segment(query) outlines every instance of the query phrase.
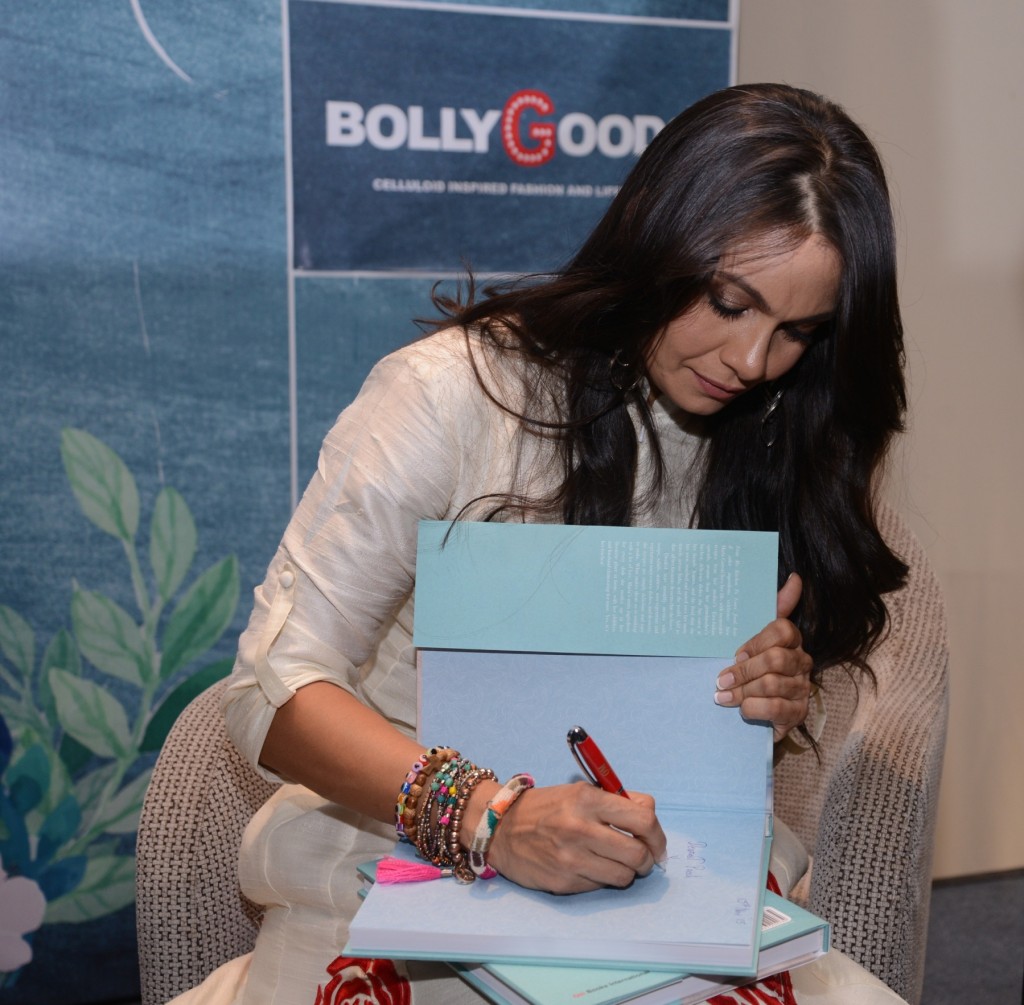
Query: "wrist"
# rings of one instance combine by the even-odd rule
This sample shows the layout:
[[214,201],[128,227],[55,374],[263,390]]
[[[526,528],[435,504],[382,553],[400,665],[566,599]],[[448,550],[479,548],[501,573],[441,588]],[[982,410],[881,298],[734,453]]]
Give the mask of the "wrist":
[[535,782],[532,776],[527,773],[519,773],[514,775],[502,786],[488,803],[475,830],[468,854],[468,865],[477,878],[490,879],[501,871],[489,862],[488,858],[493,840],[503,819],[522,795],[534,786]]
[[532,792],[524,790],[514,802],[506,809],[501,818],[501,826],[496,827],[492,834],[486,854],[487,863],[499,874],[504,875],[506,867],[510,861],[511,850],[515,843],[515,825],[509,826],[508,821],[512,819],[520,809],[523,804],[524,800],[528,802]]

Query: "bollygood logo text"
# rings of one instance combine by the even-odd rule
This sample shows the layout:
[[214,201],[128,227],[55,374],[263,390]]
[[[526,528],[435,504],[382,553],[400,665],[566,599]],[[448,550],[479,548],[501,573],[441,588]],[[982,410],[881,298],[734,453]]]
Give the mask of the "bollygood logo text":
[[547,94],[538,90],[520,90],[510,96],[503,108],[481,112],[471,108],[442,107],[429,124],[422,105],[402,107],[384,103],[365,108],[353,101],[326,101],[326,141],[329,146],[356,147],[367,143],[378,150],[408,150],[488,154],[492,135],[498,126],[501,145],[508,157],[522,167],[535,167],[547,163],[559,152],[572,157],[584,157],[597,153],[611,159],[640,154],[665,124],[658,116],[609,114],[597,119],[583,112],[572,112],[556,118],[554,102]]

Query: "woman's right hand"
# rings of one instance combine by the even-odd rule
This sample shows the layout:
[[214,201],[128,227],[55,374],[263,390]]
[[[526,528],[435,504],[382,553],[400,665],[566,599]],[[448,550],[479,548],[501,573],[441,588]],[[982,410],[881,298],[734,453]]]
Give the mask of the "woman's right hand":
[[563,894],[589,891],[603,886],[626,887],[638,876],[646,875],[666,854],[666,838],[656,816],[654,798],[644,793],[630,793],[628,800],[584,782],[531,789],[521,794],[496,827],[487,861],[505,877],[523,886]]

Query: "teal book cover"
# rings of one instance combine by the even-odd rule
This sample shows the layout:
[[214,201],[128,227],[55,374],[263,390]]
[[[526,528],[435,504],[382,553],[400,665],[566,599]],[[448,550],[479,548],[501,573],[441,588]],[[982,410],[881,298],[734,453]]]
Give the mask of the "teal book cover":
[[659,656],[731,656],[741,644],[774,619],[778,545],[776,534],[767,532],[424,521],[420,525],[416,575],[414,642],[420,648],[556,652]]

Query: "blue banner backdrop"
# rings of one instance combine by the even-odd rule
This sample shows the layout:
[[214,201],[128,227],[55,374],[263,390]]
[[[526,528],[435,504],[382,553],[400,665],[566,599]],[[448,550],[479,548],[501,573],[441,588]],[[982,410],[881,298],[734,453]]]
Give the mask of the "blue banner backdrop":
[[490,4],[295,0],[130,0],[120,4],[6,4],[0,38],[1,167],[0,260],[0,735],[0,1005],[128,1001],[137,995],[133,870],[135,828],[148,774],[167,729],[188,697],[229,669],[252,591],[280,537],[297,487],[313,469],[321,436],[382,354],[417,335],[411,319],[430,312],[429,285],[469,263],[482,272],[549,269],[584,237],[655,124],[730,79],[736,8],[729,0],[491,0]]
[[408,320],[431,315],[429,288],[439,278],[456,276],[468,265],[479,275],[538,272],[557,267],[587,235],[644,147],[661,125],[698,97],[732,82],[736,7],[725,0],[584,0],[474,5],[385,0],[290,0],[287,7],[288,133],[291,156],[291,276],[295,406],[293,494],[299,493],[338,403],[348,401],[381,351],[404,343],[416,334]]
[[670,117],[705,92],[728,83],[731,33],[721,27],[692,27],[686,22],[652,22],[486,13],[299,0],[289,4],[292,157],[294,194],[294,267],[301,272],[457,271],[465,260],[483,272],[526,272],[558,265],[596,221],[640,152]]

